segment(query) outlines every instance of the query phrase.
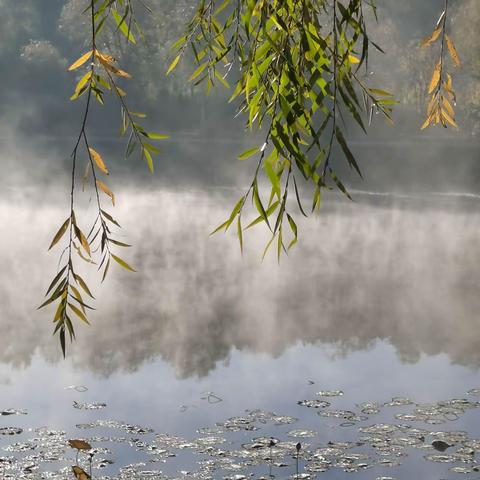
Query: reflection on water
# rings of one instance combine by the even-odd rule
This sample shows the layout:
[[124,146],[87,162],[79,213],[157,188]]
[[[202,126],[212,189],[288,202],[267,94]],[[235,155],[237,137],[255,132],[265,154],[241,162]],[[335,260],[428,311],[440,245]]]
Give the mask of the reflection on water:
[[[0,473],[7,479],[37,480],[73,478],[69,472],[77,454],[66,442],[70,439],[84,439],[92,445],[94,478],[105,480],[125,479],[226,479],[267,478],[270,473],[279,478],[315,478],[335,479],[348,472],[358,479],[385,478],[411,479],[415,477],[434,480],[450,474],[479,472],[476,457],[480,448],[478,425],[479,388],[461,391],[461,386],[476,377],[451,367],[444,359],[421,360],[416,367],[402,367],[387,348],[378,348],[340,360],[331,360],[317,348],[302,347],[287,351],[276,360],[256,355],[234,353],[230,367],[221,367],[207,380],[175,380],[159,361],[143,366],[136,374],[117,377],[108,382],[87,375],[82,377],[70,364],[50,368],[37,358],[28,376],[18,375],[15,388],[3,390],[1,403],[20,403],[29,409],[4,409],[0,418]],[[79,454],[79,463],[89,470],[89,452]],[[68,378],[89,384],[60,386]],[[15,397],[27,382],[27,391],[35,394]],[[435,368],[442,369],[442,381],[435,381]],[[431,381],[425,386],[425,373]],[[443,396],[447,392],[456,396]]]
[[[208,237],[209,228],[224,217],[230,201],[216,195],[160,192],[142,195],[125,195],[116,217],[125,220],[125,229],[135,247],[129,256],[140,273],[133,275],[117,272],[97,290],[99,311],[92,318],[93,328],[79,327],[78,340],[69,353],[76,364],[104,375],[120,370],[133,371],[147,361],[160,357],[172,365],[179,376],[206,375],[220,360],[227,360],[233,348],[277,356],[296,342],[334,344],[336,355],[369,348],[377,338],[392,344],[403,361],[414,362],[422,355],[447,354],[452,362],[475,368],[480,366],[479,334],[477,313],[480,309],[478,233],[480,229],[480,216],[469,208],[460,207],[452,201],[443,208],[431,208],[439,202],[379,205],[363,204],[361,195],[357,204],[334,203],[317,218],[301,224],[301,243],[279,267],[273,255],[262,263],[260,257],[265,237],[255,232],[247,236],[247,253],[242,259],[234,238]],[[33,311],[55,258],[40,253],[62,214],[50,205],[36,212],[26,203],[14,206],[3,203],[0,212],[2,223],[10,226],[2,238],[3,250],[11,253],[1,258],[2,283],[0,299],[3,309],[0,327],[0,360],[16,365],[28,364],[37,349],[48,359],[58,358],[57,344],[50,338],[49,313]]]
[[[477,198],[460,196],[400,197],[357,193],[358,203],[330,202],[320,217],[303,222],[301,243],[279,267],[273,255],[261,263],[260,256],[266,237],[258,232],[247,235],[247,251],[242,259],[234,238],[208,237],[210,227],[221,221],[232,202],[227,194],[196,192],[125,194],[116,213],[135,247],[126,255],[140,272],[134,275],[115,270],[105,284],[95,289],[98,310],[91,318],[93,327],[78,327],[78,341],[71,347],[67,361],[61,361],[56,340],[51,337],[51,313],[34,310],[56,259],[41,252],[64,213],[54,205],[64,205],[52,197],[39,202],[34,192],[0,202],[0,221],[7,226],[1,236],[0,279],[0,478],[33,480],[73,478],[69,469],[76,457],[66,440],[82,437],[93,445],[93,478],[105,480],[123,479],[252,478],[295,478],[298,463],[299,478],[338,478],[348,472],[359,478],[436,479],[460,473],[477,474],[479,387],[479,263]],[[89,457],[81,454],[80,462],[87,471]]]

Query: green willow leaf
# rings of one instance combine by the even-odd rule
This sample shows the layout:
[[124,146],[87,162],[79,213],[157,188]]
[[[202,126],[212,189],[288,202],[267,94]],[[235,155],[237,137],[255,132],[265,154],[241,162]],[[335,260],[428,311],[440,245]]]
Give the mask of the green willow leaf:
[[92,298],[94,298],[87,285],[81,276],[77,274],[74,274],[74,277],[77,282],[84,291]]
[[121,16],[115,8],[112,8],[111,12],[114,19],[117,25],[117,26],[121,32],[125,37],[129,41],[134,44],[136,44],[136,39],[133,33],[130,29],[130,25],[126,22],[126,18]]
[[47,296],[60,279],[67,268],[67,265],[65,265],[57,274],[52,281],[46,292],[45,296]]
[[55,235],[52,241],[48,250],[52,249],[53,246],[58,243],[65,233],[70,223],[71,217],[67,218],[58,231]]
[[137,272],[131,266],[122,259],[119,257],[113,254],[111,254],[111,257],[121,266],[125,269],[132,272]]
[[89,325],[90,325],[90,323],[87,318],[85,314],[83,312],[70,302],[68,302],[68,305],[73,312],[84,322]]
[[251,148],[245,151],[237,157],[239,161],[240,160],[244,160],[254,155],[260,151],[260,148],[258,147],[253,147],[255,148]]

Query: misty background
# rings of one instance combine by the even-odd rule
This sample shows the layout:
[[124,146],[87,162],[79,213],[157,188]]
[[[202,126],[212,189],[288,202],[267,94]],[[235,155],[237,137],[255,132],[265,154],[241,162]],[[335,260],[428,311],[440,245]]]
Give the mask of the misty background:
[[[424,114],[425,90],[436,56],[435,49],[421,50],[418,46],[420,40],[432,30],[443,7],[443,0],[393,2],[384,0],[379,3],[379,23],[371,19],[370,37],[385,49],[385,56],[372,50],[368,73],[371,86],[392,91],[401,103],[394,114],[395,126],[391,128],[376,118],[367,136],[350,126],[349,136],[364,173],[365,181],[361,181],[342,167],[345,162],[340,158],[337,163],[347,183],[366,190],[414,190],[477,191],[479,178],[477,133],[480,127],[479,46],[480,8],[477,0],[454,0],[450,2],[451,34],[457,45],[464,66],[454,74],[454,83],[458,96],[458,119],[460,131],[437,129],[419,130]],[[119,185],[133,177],[148,189],[179,184],[205,186],[245,185],[253,172],[253,162],[238,163],[235,158],[244,149],[259,142],[255,135],[243,133],[243,118],[234,119],[235,106],[227,104],[228,92],[220,88],[207,98],[202,88],[194,89],[186,81],[193,68],[187,58],[171,76],[165,78],[165,71],[172,57],[170,46],[181,34],[196,5],[196,0],[158,0],[151,3],[153,15],[140,15],[147,38],[136,46],[127,46],[117,35],[105,34],[102,40],[134,78],[124,83],[131,109],[149,114],[144,124],[151,130],[169,133],[173,137],[160,145],[162,152],[157,162],[157,174],[152,178],[136,158],[126,161],[123,157],[125,139],[119,139],[120,111],[113,98],[103,107],[95,105],[88,134],[102,152],[113,173],[111,181]],[[3,174],[0,181],[3,186],[36,185],[40,182],[53,188],[66,188],[64,175],[68,175],[73,138],[78,133],[83,101],[69,102],[78,73],[66,71],[67,67],[88,47],[88,25],[81,13],[85,3],[81,0],[49,0],[45,2],[0,0],[0,12],[4,20],[0,34],[1,101],[0,128]]]

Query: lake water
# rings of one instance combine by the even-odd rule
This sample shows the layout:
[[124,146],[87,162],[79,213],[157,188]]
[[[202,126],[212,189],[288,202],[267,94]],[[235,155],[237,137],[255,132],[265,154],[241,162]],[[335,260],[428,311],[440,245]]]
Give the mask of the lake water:
[[[51,337],[51,312],[35,310],[56,266],[57,255],[44,253],[52,233],[65,216],[63,199],[50,196],[42,201],[24,191],[14,192],[0,204],[2,239],[0,306],[0,479],[70,479],[77,452],[67,445],[67,439],[85,439],[93,445],[93,477],[97,479],[241,478],[290,478],[429,479],[480,478],[478,459],[480,448],[480,330],[478,326],[480,307],[480,230],[479,197],[435,194],[399,196],[357,192],[354,205],[331,195],[319,217],[300,222],[300,244],[278,265],[274,254],[260,261],[266,235],[254,231],[246,236],[246,252],[242,258],[233,234],[208,236],[210,229],[223,220],[232,202],[229,191],[161,191],[143,193],[122,191],[115,213],[134,247],[125,255],[139,272],[133,275],[114,269],[109,279],[95,290],[97,311],[91,316],[92,327],[78,326],[77,342],[69,348],[66,361],[61,359],[56,338]],[[80,454],[79,463],[89,471],[89,455]]]

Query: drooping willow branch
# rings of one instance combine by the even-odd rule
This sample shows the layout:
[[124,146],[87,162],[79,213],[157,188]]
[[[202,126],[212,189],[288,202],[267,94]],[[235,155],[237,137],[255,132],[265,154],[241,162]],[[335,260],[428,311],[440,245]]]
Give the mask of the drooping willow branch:
[[[127,262],[113,252],[114,247],[128,247],[131,246],[114,238],[113,229],[121,226],[104,208],[99,193],[105,194],[115,206],[115,194],[99,175],[110,175],[101,153],[90,144],[87,130],[93,97],[103,106],[105,93],[111,90],[119,101],[121,109],[121,136],[130,132],[127,148],[127,157],[136,149],[140,151],[140,158],[146,162],[149,168],[153,172],[153,154],[159,153],[158,149],[147,141],[168,138],[167,136],[148,132],[133,117],[144,118],[145,114],[132,111],[128,108],[125,98],[126,93],[118,84],[118,78],[131,78],[130,74],[118,67],[116,60],[108,53],[97,48],[97,37],[106,24],[108,19],[112,17],[116,30],[120,31],[130,43],[136,43],[135,35],[131,30],[132,24],[140,32],[138,24],[133,15],[133,4],[131,0],[119,1],[106,0],[100,4],[95,0],[91,0],[88,7],[84,12],[90,16],[90,50],[81,55],[68,69],[72,72],[87,66],[87,70],[77,83],[71,99],[76,100],[85,95],[85,106],[80,130],[71,156],[72,160],[70,202],[70,213],[51,242],[50,249],[60,242],[68,231],[67,244],[62,253],[67,253],[65,262],[53,279],[46,293],[47,299],[39,308],[58,302],[57,308],[53,319],[55,326],[54,333],[58,332],[61,346],[64,356],[66,349],[66,333],[73,340],[75,333],[73,318],[77,318],[89,325],[87,310],[93,308],[85,302],[85,295],[93,299],[91,291],[86,282],[77,271],[74,254],[89,264],[98,265],[98,270],[102,270],[102,282],[105,278],[112,260],[126,270],[135,271]],[[83,180],[85,184],[91,176],[96,202],[97,214],[89,233],[85,235],[79,226],[75,210],[76,175],[80,151],[82,145],[87,155],[87,163]],[[118,6],[124,8],[122,16],[118,10]],[[99,257],[98,263],[94,260],[94,256]]]
[[[336,187],[349,197],[348,192],[336,173],[340,154],[359,175],[360,169],[349,147],[339,121],[347,110],[358,125],[365,130],[362,112],[371,118],[374,108],[389,119],[395,101],[387,90],[367,87],[358,70],[368,59],[369,48],[372,43],[368,37],[363,9],[364,3],[375,11],[373,2],[358,0],[294,0],[222,1],[202,0],[185,34],[174,46],[177,51],[168,72],[174,69],[188,48],[192,50],[197,66],[189,79],[196,84],[205,83],[208,92],[217,82],[228,88],[230,79],[235,84],[231,101],[238,101],[238,112],[246,117],[246,129],[268,130],[263,146],[252,147],[238,156],[241,161],[258,154],[259,158],[250,187],[236,204],[229,218],[214,231],[227,230],[236,220],[238,241],[243,249],[243,230],[263,222],[272,233],[266,251],[276,238],[278,256],[297,242],[298,229],[293,217],[288,211],[288,191],[293,188],[299,209],[306,215],[300,200],[296,174],[313,187],[312,211],[319,208],[322,190]],[[242,213],[250,193],[258,216],[244,229],[241,225]],[[260,190],[261,172],[270,186],[270,195],[263,199]],[[284,218],[288,221],[292,238],[288,247],[284,246]],[[232,68],[238,64],[238,72]]]
[[449,1],[445,0],[445,7],[438,20],[434,30],[429,36],[422,41],[421,46],[428,47],[436,43],[440,43],[440,49],[439,58],[436,62],[428,88],[428,93],[430,97],[427,109],[427,117],[421,128],[422,130],[431,125],[435,125],[440,124],[446,128],[448,124],[456,128],[458,128],[455,118],[455,112],[453,107],[456,101],[456,96],[453,86],[453,80],[451,74],[446,71],[446,51],[447,49],[453,64],[459,68],[461,64],[459,56],[453,41],[447,33],[447,25],[449,9]]

